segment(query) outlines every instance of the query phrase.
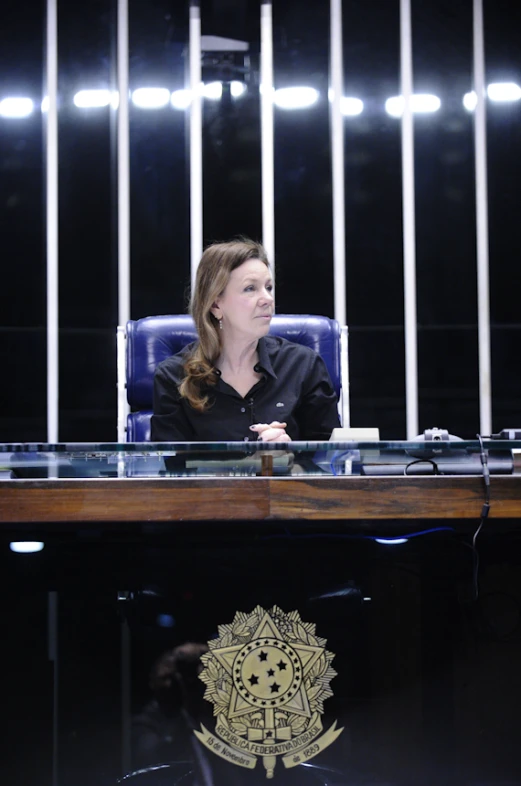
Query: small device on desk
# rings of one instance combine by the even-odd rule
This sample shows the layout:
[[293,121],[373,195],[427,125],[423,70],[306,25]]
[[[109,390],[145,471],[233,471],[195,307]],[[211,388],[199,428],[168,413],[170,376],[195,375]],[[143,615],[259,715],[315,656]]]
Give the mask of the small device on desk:
[[[403,453],[397,452],[384,454],[378,461],[368,460],[362,464],[361,475],[481,475],[483,471],[482,453],[474,449],[461,447],[462,438],[451,434],[447,430],[433,427],[409,441],[416,443],[422,443],[422,447],[408,448]],[[490,454],[487,450],[487,465],[489,474],[512,474],[514,466],[513,454],[511,450],[498,450]]]

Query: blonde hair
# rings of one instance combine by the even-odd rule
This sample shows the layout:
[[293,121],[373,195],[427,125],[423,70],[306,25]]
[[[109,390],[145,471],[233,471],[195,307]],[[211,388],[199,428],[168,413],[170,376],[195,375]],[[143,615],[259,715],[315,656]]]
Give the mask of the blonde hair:
[[261,244],[245,238],[240,238],[234,241],[211,244],[204,252],[197,270],[196,279],[191,298],[189,311],[194,320],[199,340],[184,365],[185,376],[179,387],[180,395],[188,400],[192,407],[202,413],[208,408],[209,396],[202,391],[203,385],[215,385],[218,377],[214,369],[215,363],[221,354],[221,338],[218,321],[210,310],[219,296],[223,293],[234,270],[250,259],[258,259],[269,267],[266,251]]

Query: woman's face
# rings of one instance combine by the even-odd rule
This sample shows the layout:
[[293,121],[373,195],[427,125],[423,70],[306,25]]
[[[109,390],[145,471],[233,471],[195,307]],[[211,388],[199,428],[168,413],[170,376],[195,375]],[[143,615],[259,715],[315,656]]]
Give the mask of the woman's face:
[[269,268],[261,261],[257,259],[250,259],[234,270],[222,295],[216,301],[211,313],[218,319],[222,319],[222,339],[237,338],[248,338],[255,339],[267,334],[274,311],[273,284]]

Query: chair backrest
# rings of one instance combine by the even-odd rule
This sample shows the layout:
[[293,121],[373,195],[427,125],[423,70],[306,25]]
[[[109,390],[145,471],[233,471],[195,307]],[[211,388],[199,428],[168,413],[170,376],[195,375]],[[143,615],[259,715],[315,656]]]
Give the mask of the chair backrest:
[[[167,315],[147,317],[129,321],[126,326],[126,351],[125,374],[127,401],[132,411],[127,415],[126,430],[126,442],[144,442],[150,440],[150,421],[153,403],[153,378],[156,367],[163,360],[180,351],[188,344],[196,339],[197,335],[192,318],[188,315]],[[336,320],[314,315],[278,315],[273,316],[270,333],[314,349],[324,359],[337,395],[341,394],[341,368],[340,327]]]

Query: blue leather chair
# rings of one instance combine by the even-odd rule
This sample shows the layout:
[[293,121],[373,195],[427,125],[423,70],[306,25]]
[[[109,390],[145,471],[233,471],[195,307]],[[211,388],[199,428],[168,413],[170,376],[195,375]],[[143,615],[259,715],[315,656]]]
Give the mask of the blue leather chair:
[[[192,318],[188,315],[149,316],[128,322],[124,331],[118,328],[118,379],[119,395],[118,418],[118,438],[120,442],[144,442],[150,440],[150,421],[153,403],[153,380],[155,369],[161,361],[178,352],[198,337]],[[312,348],[322,356],[328,369],[335,390],[340,399],[342,382],[346,380],[345,366],[348,358],[341,353],[341,330],[337,321],[323,316],[305,315],[280,315],[274,315],[269,333]],[[130,413],[125,416],[125,390]]]

